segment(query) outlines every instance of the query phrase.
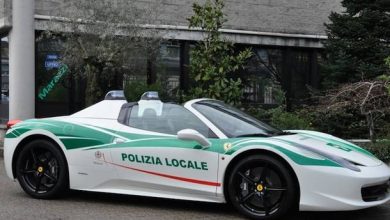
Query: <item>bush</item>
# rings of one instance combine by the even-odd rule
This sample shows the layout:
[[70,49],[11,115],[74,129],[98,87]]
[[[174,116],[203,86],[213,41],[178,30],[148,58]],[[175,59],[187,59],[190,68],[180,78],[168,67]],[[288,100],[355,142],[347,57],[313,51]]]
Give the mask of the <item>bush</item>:
[[300,112],[287,112],[282,109],[284,108],[279,107],[278,108],[272,109],[270,110],[271,114],[271,124],[276,127],[284,130],[289,129],[309,130],[313,130],[311,122],[310,117],[306,117],[304,114],[300,114]]
[[258,108],[250,107],[244,110],[249,114],[262,121],[270,124],[277,128],[285,130],[289,129],[306,130],[312,130],[310,115],[307,114],[302,110],[295,112],[286,112],[283,107],[279,107],[270,109]]
[[248,106],[250,107],[242,108],[240,109],[244,111],[246,111],[245,112],[259,120],[266,123],[270,124],[271,122],[271,120],[272,114],[270,110],[262,108],[263,107],[258,107]]
[[[347,107],[342,108],[338,111],[330,111],[324,107],[318,106],[312,106],[304,109],[305,115],[310,118],[312,125],[313,129],[336,136],[346,139],[352,139],[356,138],[361,139],[368,139],[370,138],[366,117],[360,114],[359,110]],[[385,139],[390,138],[390,115],[385,115],[381,117],[376,119],[375,126],[375,137],[379,139]]]
[[378,141],[374,143],[370,142],[371,143],[359,143],[358,145],[372,153],[379,159],[385,162],[390,162],[390,140],[386,140],[382,141]]
[[[292,112],[287,112],[281,107],[270,109],[247,107],[244,111],[262,121],[281,129],[294,129],[315,130],[331,134],[345,139],[360,138],[367,138],[368,136],[364,119],[356,117],[356,115],[350,112],[347,112],[335,114],[327,113],[323,111],[316,111],[311,108],[305,108]],[[365,143],[358,143],[358,145],[372,153],[381,160],[385,162],[390,162],[390,139],[386,139],[381,141]],[[390,123],[386,120],[380,120],[381,125],[381,138],[390,137]]]
[[353,111],[346,109],[343,111],[334,112],[330,111],[326,111],[326,109],[322,109],[315,107],[308,110],[308,114],[310,114],[312,119],[312,125],[315,130],[322,132],[331,134],[335,136],[348,139],[359,138],[370,138],[367,130],[366,121],[364,117]]
[[[249,114],[262,121],[281,129],[294,129],[313,130],[326,133],[345,139],[368,139],[369,137],[365,118],[357,112],[347,108],[342,111],[333,112],[326,109],[322,109],[316,106],[304,107],[293,112],[286,112],[283,107],[279,107],[270,109],[266,109],[261,107],[250,107],[250,106],[243,109]],[[390,115],[387,115],[377,120],[376,125],[376,133],[378,139],[390,139]]]

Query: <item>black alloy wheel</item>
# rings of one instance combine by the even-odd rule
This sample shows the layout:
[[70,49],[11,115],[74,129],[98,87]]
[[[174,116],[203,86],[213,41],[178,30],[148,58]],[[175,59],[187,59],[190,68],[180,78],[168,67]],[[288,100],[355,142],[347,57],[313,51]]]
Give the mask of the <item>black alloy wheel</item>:
[[25,192],[34,198],[43,199],[50,199],[56,197],[65,193],[68,188],[68,170],[64,156],[59,148],[50,142],[45,140],[33,140],[24,146],[19,155],[16,162],[16,173],[19,183]]
[[273,157],[265,155],[254,155],[239,161],[233,169],[228,179],[228,197],[233,206],[246,216],[255,219],[277,219],[285,215],[296,207],[298,200],[299,189],[293,176],[283,163]]

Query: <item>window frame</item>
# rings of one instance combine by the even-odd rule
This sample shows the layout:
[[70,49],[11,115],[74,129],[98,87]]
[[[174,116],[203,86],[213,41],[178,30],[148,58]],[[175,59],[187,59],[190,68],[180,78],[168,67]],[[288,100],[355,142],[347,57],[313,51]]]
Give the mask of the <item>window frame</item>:
[[[219,100],[211,99],[200,99],[202,100],[197,100],[194,102],[189,103],[189,104],[191,107],[193,109],[203,116],[212,124],[222,133],[227,137],[225,138],[236,138],[233,136],[231,136],[231,134],[217,124],[213,122],[210,118],[201,112],[195,105],[204,105],[204,103],[211,102],[220,102],[224,104],[226,104],[225,103]],[[249,114],[248,114],[244,112],[243,113],[253,118],[261,123],[265,124],[267,126],[271,126],[269,127],[276,130],[274,131],[278,131],[282,132],[283,130],[273,127],[270,125],[259,120],[258,120]],[[242,120],[241,118],[240,120]]]
[[[173,136],[177,136],[177,134],[164,133],[159,131],[147,130],[143,128],[140,128],[132,126],[128,123],[131,112],[134,106],[139,106],[138,102],[130,102],[132,103],[127,103],[123,104],[119,113],[117,120],[119,123],[130,128],[144,131]],[[220,138],[209,125],[195,114],[189,109],[188,110],[185,106],[174,103],[162,103],[165,104],[173,104],[179,106],[183,108],[190,113],[194,117],[200,121],[204,126],[208,128],[209,132],[209,135],[205,136],[208,139],[220,139]]]

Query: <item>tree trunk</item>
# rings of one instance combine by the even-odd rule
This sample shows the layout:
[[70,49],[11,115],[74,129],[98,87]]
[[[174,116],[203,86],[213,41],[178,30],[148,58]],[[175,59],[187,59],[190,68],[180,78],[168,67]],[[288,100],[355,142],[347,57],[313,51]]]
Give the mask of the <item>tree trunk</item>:
[[375,132],[374,121],[371,113],[367,113],[366,116],[367,123],[369,132],[369,138],[374,144],[376,140],[375,136]]

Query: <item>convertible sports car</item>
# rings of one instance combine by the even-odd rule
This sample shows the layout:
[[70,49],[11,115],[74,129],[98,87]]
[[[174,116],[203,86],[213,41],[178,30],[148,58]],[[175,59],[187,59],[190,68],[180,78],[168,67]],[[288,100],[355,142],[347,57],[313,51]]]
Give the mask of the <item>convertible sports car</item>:
[[14,124],[6,133],[4,158],[7,175],[12,179],[17,179],[24,191],[35,198],[44,199],[52,198],[64,193],[68,189],[191,200],[222,203],[229,202],[239,211],[248,217],[259,219],[276,219],[293,210],[324,211],[354,210],[380,205],[390,200],[389,189],[390,168],[364,149],[346,141],[324,133],[302,130],[283,131],[272,127],[220,101],[209,99],[196,99],[181,105],[160,102],[157,92],[146,92],[138,102],[128,103],[121,99],[122,94],[115,92],[108,94],[105,100],[72,115],[52,118],[28,120]]

